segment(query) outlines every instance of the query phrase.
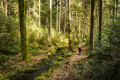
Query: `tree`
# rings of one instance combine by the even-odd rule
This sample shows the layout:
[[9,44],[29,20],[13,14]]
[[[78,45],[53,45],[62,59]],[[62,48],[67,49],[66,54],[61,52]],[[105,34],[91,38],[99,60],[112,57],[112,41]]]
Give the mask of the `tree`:
[[118,0],[116,0],[116,18],[118,15],[117,16],[118,9]]
[[41,7],[40,3],[41,5],[40,0],[39,1],[39,28],[41,24],[40,15],[40,5]]
[[59,2],[60,5],[59,10],[59,33],[61,30],[61,0]]
[[113,0],[113,19],[114,21],[115,13],[115,0]]
[[94,4],[94,0],[91,0],[91,16],[90,29],[90,46],[92,50],[93,48],[93,36],[94,24],[94,7],[95,9]]
[[102,0],[100,0],[99,7],[99,39],[101,42],[101,32],[102,20]]
[[48,33],[48,42],[51,43],[51,33],[52,21],[52,0],[49,0],[49,20]]
[[[7,3],[8,5],[7,0],[5,0],[3,4],[4,6],[4,13],[7,17],[7,13],[9,11],[7,10],[8,6]],[[1,2],[1,4],[2,4],[2,3]]]
[[71,45],[71,41],[70,37],[71,31],[70,18],[70,0],[68,0],[68,25],[69,33],[68,37],[69,41],[68,40],[69,44],[69,49],[71,50],[72,49]]
[[59,13],[58,8],[58,0],[57,1],[57,9],[56,20],[56,31],[58,31],[58,15],[59,17],[58,11]]
[[67,13],[66,15],[67,11],[67,0],[65,0],[65,8],[64,13],[65,13],[64,26],[64,35],[66,31],[66,27],[67,23],[66,25],[67,19]]
[[23,60],[24,60],[28,59],[28,44],[27,37],[26,26],[25,13],[25,4],[24,0],[19,0],[19,15],[20,23],[20,27],[21,41],[21,56]]
[[36,1],[34,0],[34,7],[33,16],[35,16],[36,6]]
[[[3,1],[1,0],[1,4],[0,8],[1,6],[1,11],[5,10],[3,8]],[[4,13],[4,12],[3,11],[3,13]]]

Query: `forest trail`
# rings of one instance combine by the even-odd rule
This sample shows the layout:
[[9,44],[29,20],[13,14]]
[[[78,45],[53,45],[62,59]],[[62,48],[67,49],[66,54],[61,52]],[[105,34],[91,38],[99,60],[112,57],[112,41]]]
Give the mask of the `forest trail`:
[[[79,53],[78,48],[75,54],[74,52],[74,56],[73,54],[72,56],[68,58],[63,61],[62,62],[59,67],[60,68],[54,69],[54,70],[52,74],[50,74],[51,76],[49,80],[75,80],[71,78],[73,77],[70,76],[71,70],[75,71],[73,68],[75,64],[76,64],[81,61],[82,63],[81,59],[82,60],[86,59],[85,50],[86,52],[85,47],[85,43],[83,44],[83,48],[80,56]],[[51,63],[52,65],[51,61],[47,60],[47,61],[44,62],[44,61],[39,64],[38,63],[35,67],[34,66],[35,70],[29,72],[25,72],[24,75],[20,74],[22,75],[20,79],[21,80],[34,80],[35,78],[48,71],[52,66]],[[19,79],[17,78],[17,76],[15,80]],[[14,79],[9,79],[12,80]]]
[[86,47],[85,49],[85,43],[83,43],[83,48],[81,54],[82,55],[79,55],[79,51],[77,50],[75,54],[66,60],[61,64],[60,69],[59,67],[56,71],[55,69],[52,75],[50,80],[73,80],[73,79],[70,75],[70,74],[72,71],[75,64],[77,64],[77,62],[79,62],[87,58],[86,53],[85,55],[86,49],[85,51]]

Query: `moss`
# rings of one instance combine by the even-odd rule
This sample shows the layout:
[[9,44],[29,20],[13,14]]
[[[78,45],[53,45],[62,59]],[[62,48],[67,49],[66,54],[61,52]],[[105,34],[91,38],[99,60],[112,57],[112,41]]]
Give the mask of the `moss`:
[[43,76],[39,76],[34,79],[35,80],[48,80]]
[[21,41],[21,57],[22,55],[21,59],[26,60],[27,60],[29,56],[28,55],[28,43],[27,36],[26,27],[26,23],[25,19],[26,21],[25,16],[25,4],[24,0],[19,0],[19,13],[20,23],[20,27]]
[[61,62],[62,61],[55,61],[54,64],[54,68],[58,68],[60,66]]
[[59,56],[56,57],[58,61],[60,61],[64,60],[64,58]]

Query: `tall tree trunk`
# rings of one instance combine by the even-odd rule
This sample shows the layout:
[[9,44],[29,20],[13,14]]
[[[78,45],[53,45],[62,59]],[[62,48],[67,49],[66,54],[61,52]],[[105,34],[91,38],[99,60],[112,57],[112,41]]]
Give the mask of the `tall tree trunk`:
[[102,0],[100,0],[99,9],[99,39],[101,42],[101,33],[102,21]]
[[117,18],[118,8],[118,0],[116,0],[116,16]]
[[60,0],[59,5],[60,3],[59,11],[60,9],[59,14],[59,34],[61,30],[61,0]]
[[5,14],[7,17],[7,0],[5,0]]
[[65,14],[64,25],[64,35],[66,31],[66,22],[67,18],[66,20],[67,16],[66,14],[67,6],[67,0],[65,2],[65,11],[64,9]]
[[78,37],[78,44],[80,41],[80,31],[81,23],[79,19],[79,26]]
[[94,4],[94,0],[91,0],[91,17],[90,30],[90,48],[93,49],[93,37],[94,25],[94,7],[95,9]]
[[25,4],[24,0],[19,0],[19,15],[20,23],[20,27],[21,41],[21,55],[23,60],[29,59],[28,58],[28,44],[27,37],[26,26],[25,13]]
[[60,7],[59,5],[59,34],[61,30],[61,0],[59,2]]
[[58,31],[58,18],[59,14],[57,13],[59,13],[58,8],[59,1],[57,0],[57,9],[56,20],[56,31]]
[[115,17],[115,0],[113,0],[113,21]]
[[1,1],[1,12],[2,10],[4,14],[3,4],[3,1]]
[[49,20],[48,33],[48,42],[51,43],[51,34],[52,22],[52,0],[49,0]]
[[65,15],[64,24],[64,35],[66,31],[66,13],[65,11]]
[[40,18],[41,20],[40,15],[40,10],[41,4],[40,6],[41,2],[40,4],[41,1],[39,0],[39,28],[41,24],[41,22]]
[[28,0],[28,9],[27,13],[28,21],[28,25],[29,27],[30,15],[30,0]]
[[71,50],[72,49],[71,45],[71,41],[70,36],[71,38],[70,33],[71,35],[71,31],[70,18],[70,0],[68,0],[68,25],[69,33],[68,37],[69,43],[69,49]]
[[36,1],[34,0],[34,7],[33,16],[35,16],[36,8]]

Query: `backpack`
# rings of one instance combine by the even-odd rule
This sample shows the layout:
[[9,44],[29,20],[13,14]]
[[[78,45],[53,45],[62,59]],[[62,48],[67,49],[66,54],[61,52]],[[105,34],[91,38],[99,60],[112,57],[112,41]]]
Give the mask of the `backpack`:
[[82,44],[79,44],[79,48],[82,49]]

